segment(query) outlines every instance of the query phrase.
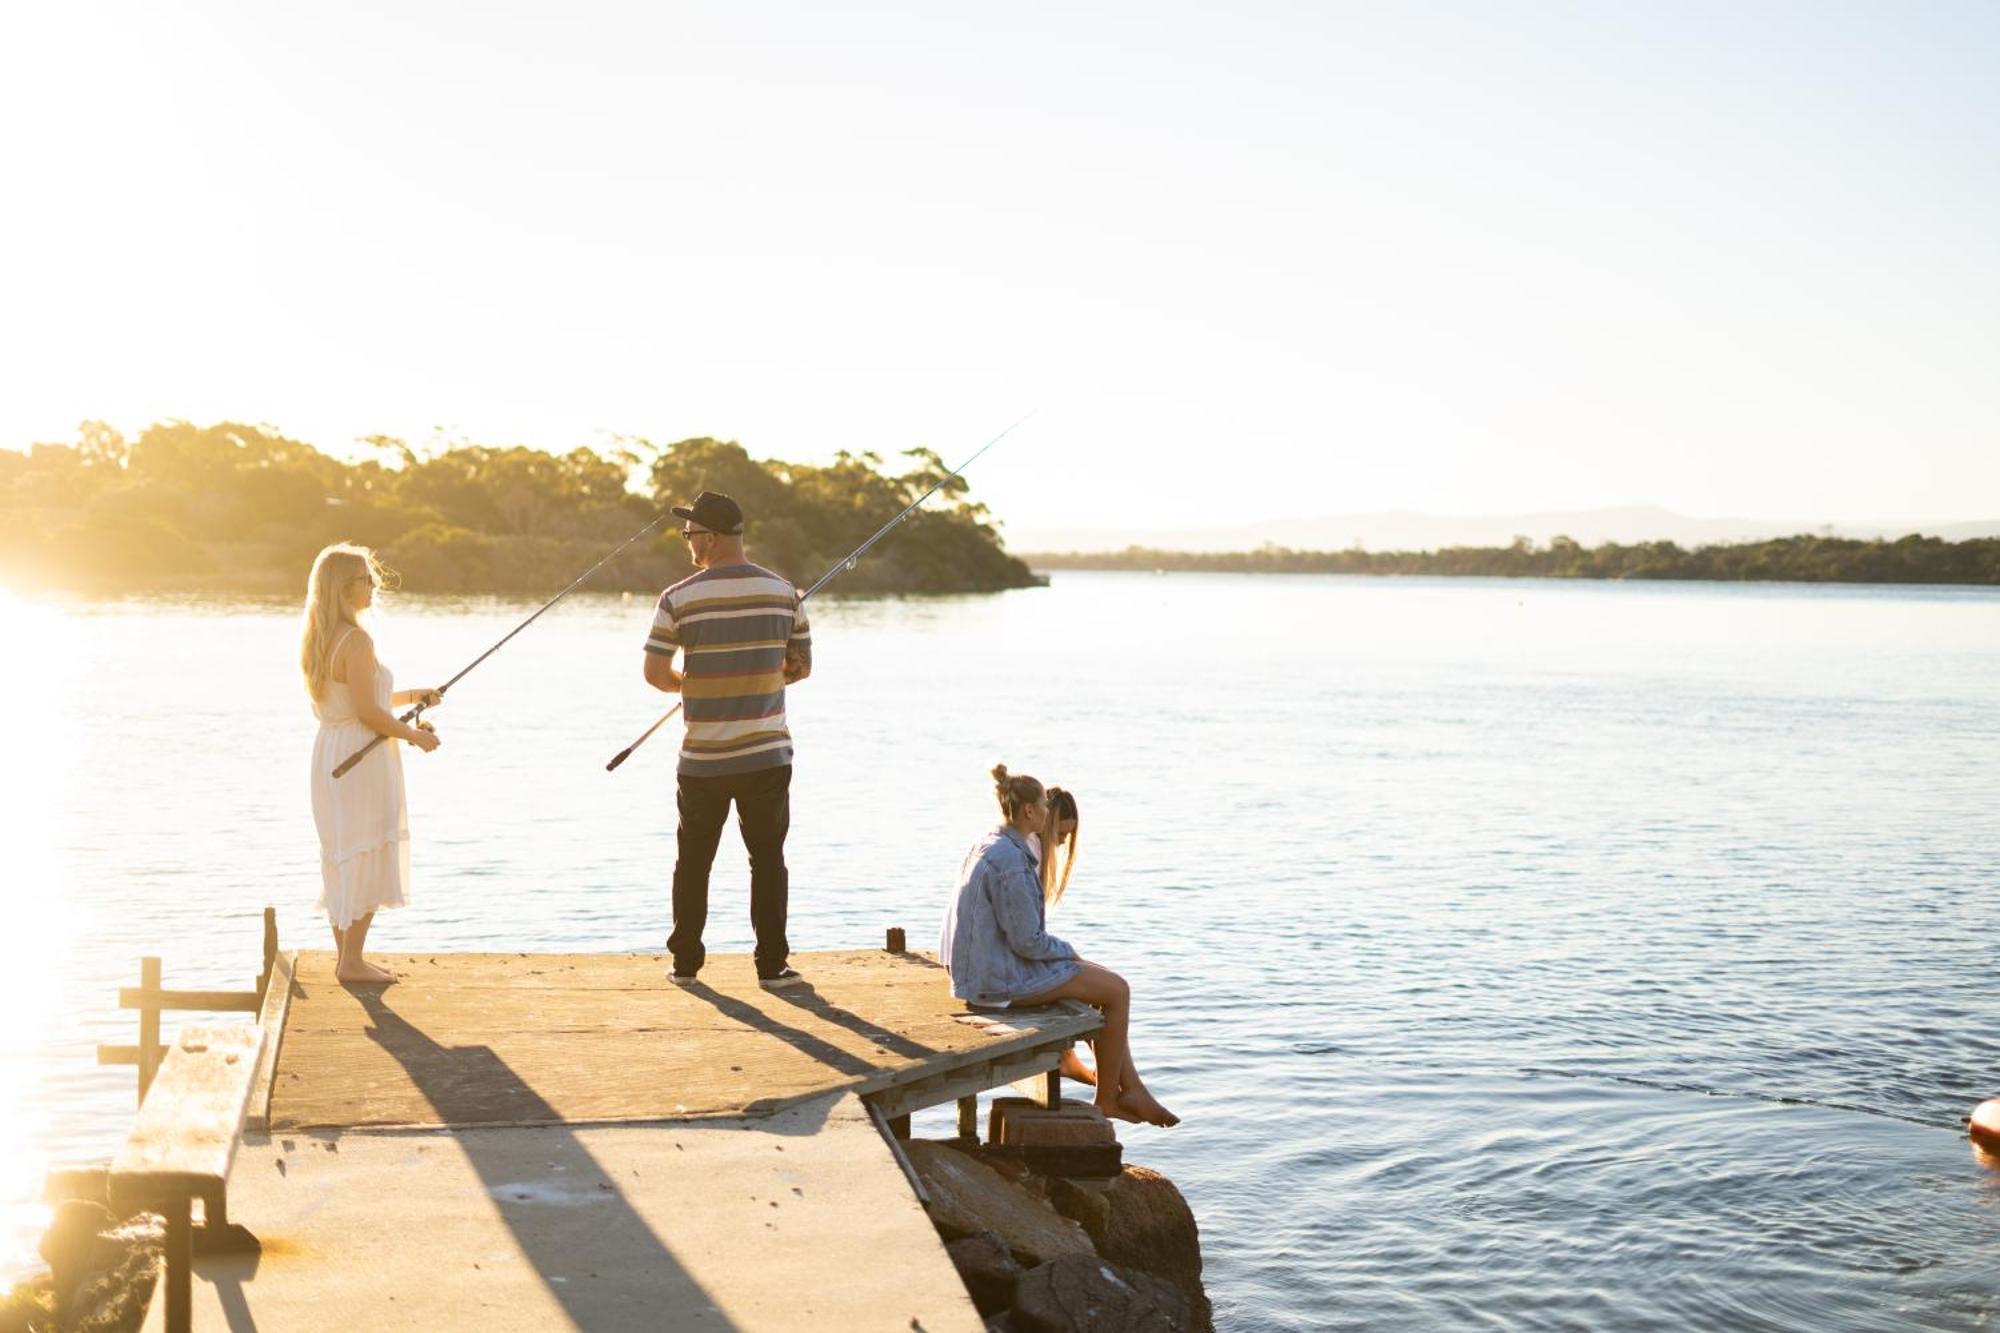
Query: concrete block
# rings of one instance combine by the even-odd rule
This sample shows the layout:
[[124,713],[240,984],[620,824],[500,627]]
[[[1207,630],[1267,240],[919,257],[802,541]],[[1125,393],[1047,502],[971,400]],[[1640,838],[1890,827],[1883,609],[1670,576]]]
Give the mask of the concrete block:
[[1058,1108],[1044,1108],[1025,1098],[996,1098],[990,1106],[988,1141],[994,1145],[1012,1147],[1083,1147],[1117,1143],[1116,1133],[1109,1120],[1091,1104],[1066,1098]]

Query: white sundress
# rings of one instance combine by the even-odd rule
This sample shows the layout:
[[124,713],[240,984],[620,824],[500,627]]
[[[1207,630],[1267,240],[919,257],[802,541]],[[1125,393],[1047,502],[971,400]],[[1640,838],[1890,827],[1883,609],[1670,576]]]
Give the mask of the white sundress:
[[[400,742],[387,739],[337,781],[331,771],[378,734],[358,719],[349,684],[328,680],[323,697],[312,704],[320,724],[311,761],[312,809],[321,847],[322,891],[317,905],[335,928],[344,929],[375,910],[406,906],[411,873],[410,844]],[[393,676],[378,663],[374,685],[378,704],[385,710],[392,708]]]

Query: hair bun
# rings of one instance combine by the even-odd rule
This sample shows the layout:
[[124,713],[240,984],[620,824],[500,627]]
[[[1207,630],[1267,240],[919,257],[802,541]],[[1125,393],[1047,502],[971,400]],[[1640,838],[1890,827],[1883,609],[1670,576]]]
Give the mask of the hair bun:
[[991,770],[991,775],[996,783],[1003,784],[1007,782],[1010,774],[1004,762],[996,765]]

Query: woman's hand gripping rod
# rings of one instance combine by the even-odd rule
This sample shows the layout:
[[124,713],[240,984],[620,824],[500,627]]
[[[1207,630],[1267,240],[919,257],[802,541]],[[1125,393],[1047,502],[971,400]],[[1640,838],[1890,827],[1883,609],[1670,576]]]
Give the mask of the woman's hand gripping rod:
[[[421,702],[400,716],[399,721],[406,723],[417,722],[426,708],[442,704],[442,696],[454,685],[542,615],[574,591],[625,549],[656,528],[670,516],[670,511],[658,515],[642,528],[617,546],[590,568],[491,646],[436,690],[437,703]],[[333,771],[332,778],[340,778],[387,737],[378,735],[366,745],[344,760]]]
[[[803,603],[842,573],[855,567],[861,557],[891,531],[906,519],[951,479],[958,476],[984,453],[1032,416],[1030,411],[983,445],[955,469],[948,472],[936,483],[847,556],[834,565],[800,596]],[[663,725],[681,710],[682,702],[678,701],[631,744],[616,754],[606,765],[606,771],[615,771]]]

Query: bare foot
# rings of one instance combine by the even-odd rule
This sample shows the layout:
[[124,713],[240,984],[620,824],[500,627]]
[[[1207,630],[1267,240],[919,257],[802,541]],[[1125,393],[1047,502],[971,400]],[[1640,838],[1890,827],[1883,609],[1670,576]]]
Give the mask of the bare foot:
[[364,960],[352,964],[344,963],[336,968],[336,978],[343,983],[380,984],[396,981],[395,973]]
[[1095,1087],[1097,1078],[1095,1071],[1086,1065],[1074,1049],[1064,1050],[1061,1056],[1059,1070],[1062,1075],[1075,1081]]
[[1180,1118],[1168,1110],[1144,1090],[1127,1089],[1119,1094],[1116,1100],[1127,1113],[1127,1117],[1136,1121],[1166,1127],[1178,1125]]
[[1125,1106],[1118,1097],[1104,1098],[1100,1096],[1094,1103],[1097,1110],[1107,1118],[1128,1123],[1142,1123],[1141,1118]]

